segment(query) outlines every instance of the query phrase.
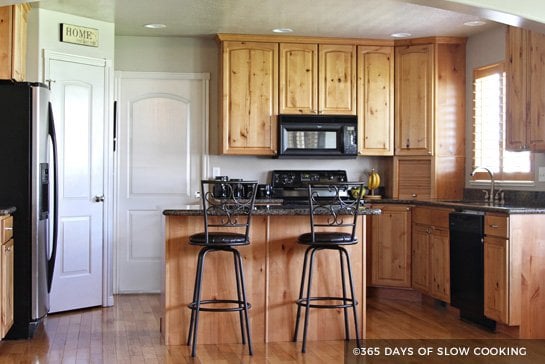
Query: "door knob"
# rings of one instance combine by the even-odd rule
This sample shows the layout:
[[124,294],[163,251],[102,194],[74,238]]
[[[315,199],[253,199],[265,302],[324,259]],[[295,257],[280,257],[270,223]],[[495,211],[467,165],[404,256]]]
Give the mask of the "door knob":
[[93,201],[98,203],[99,202],[104,202],[105,198],[104,195],[98,195],[93,197]]

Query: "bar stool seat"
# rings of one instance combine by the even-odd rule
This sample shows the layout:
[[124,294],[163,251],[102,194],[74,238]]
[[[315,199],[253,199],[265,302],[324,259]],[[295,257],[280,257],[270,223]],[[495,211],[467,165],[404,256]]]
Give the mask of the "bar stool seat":
[[227,232],[209,232],[207,237],[205,233],[198,233],[190,236],[189,244],[199,246],[209,246],[214,245],[223,246],[221,245],[230,246],[234,246],[249,245],[249,242],[244,234],[233,233]]
[[[196,350],[199,316],[200,311],[217,312],[239,312],[241,336],[243,345],[248,343],[249,355],[253,354],[248,314],[251,304],[247,302],[242,261],[240,254],[236,247],[250,245],[249,231],[257,187],[257,182],[240,182],[232,183],[215,180],[211,181],[201,181],[201,192],[203,202],[204,232],[191,235],[188,244],[201,247],[198,256],[194,290],[192,302],[187,305],[191,310],[191,316],[187,344],[192,346],[191,356],[195,356]],[[212,252],[221,252],[221,251],[233,254],[234,269],[236,284],[236,298],[224,298],[202,299],[203,274],[206,255]],[[216,196],[215,191],[221,191],[221,196]],[[225,231],[226,227],[230,230],[237,230],[242,232]],[[241,197],[241,191],[246,193]]]
[[[302,352],[306,352],[306,343],[308,327],[309,312],[311,308],[322,309],[335,309],[342,308],[344,312],[345,340],[349,340],[348,308],[352,308],[357,347],[360,347],[360,339],[356,308],[358,303],[356,299],[349,254],[345,246],[357,244],[356,228],[359,208],[361,204],[361,197],[359,193],[355,200],[349,198],[351,189],[356,188],[361,191],[364,187],[361,182],[353,183],[346,182],[331,184],[308,184],[310,225],[311,231],[300,235],[297,243],[307,246],[304,257],[299,296],[296,301],[297,313],[293,342],[297,341],[301,310],[304,306],[305,312],[303,334]],[[332,296],[313,296],[311,291],[314,261],[317,251],[338,251],[340,261],[342,295]],[[348,274],[350,296],[347,295],[345,274]],[[337,231],[341,228],[345,231]]]
[[351,233],[333,232],[314,232],[314,239],[312,233],[307,233],[300,235],[298,239],[298,243],[302,244],[311,245],[350,245],[357,244],[357,239],[358,238],[354,239]]

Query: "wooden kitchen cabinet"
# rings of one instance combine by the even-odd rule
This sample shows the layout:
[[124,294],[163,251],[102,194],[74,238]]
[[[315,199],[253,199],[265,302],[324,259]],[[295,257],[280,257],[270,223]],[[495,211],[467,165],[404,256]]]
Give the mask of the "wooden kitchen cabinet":
[[[430,198],[457,199],[462,197],[464,185],[465,151],[465,38],[424,38],[396,43],[395,65],[395,145],[393,198],[404,198],[425,199]],[[417,175],[413,175],[412,167],[416,167]]]
[[364,155],[389,156],[394,155],[394,48],[387,46],[358,46],[357,51],[358,72],[357,89],[358,141],[359,154]]
[[280,114],[331,114],[356,115],[356,47],[352,45],[342,45],[295,43],[280,43]]
[[13,280],[14,270],[14,250],[13,229],[13,220],[12,216],[0,216],[0,230],[1,234],[0,257],[0,339],[3,339],[13,324],[14,314],[13,307],[14,293],[14,284]]
[[442,208],[434,208],[417,206],[413,209],[412,260],[412,287],[439,300],[450,303],[450,252],[449,229],[449,213],[453,210]]
[[540,33],[515,27],[508,27],[506,41],[506,86],[507,90],[506,99],[506,149],[515,151],[528,150],[539,152],[545,152],[545,35]]
[[521,259],[519,247],[515,246],[510,238],[510,217],[506,215],[486,213],[485,218],[484,261],[484,314],[489,318],[508,325],[520,325],[521,293],[520,270]]
[[383,214],[371,216],[371,285],[376,286],[411,288],[411,208],[406,205],[391,205],[373,205],[373,208],[380,208]]
[[321,44],[319,46],[319,106],[321,114],[348,115],[356,115],[356,45],[343,45]]
[[26,59],[27,37],[27,15],[30,8],[30,4],[15,4],[15,5],[0,7],[0,79],[12,79],[18,81],[24,81],[26,76]]
[[397,46],[395,54],[395,92],[396,108],[395,113],[396,155],[433,155],[433,140],[434,66],[434,44],[419,45]]
[[220,128],[221,150],[222,154],[247,155],[276,155],[277,132],[276,119],[278,112],[278,43],[269,42],[223,41],[221,45],[221,68],[220,75],[221,105]]
[[284,43],[280,43],[280,114],[314,114],[318,113],[318,44]]

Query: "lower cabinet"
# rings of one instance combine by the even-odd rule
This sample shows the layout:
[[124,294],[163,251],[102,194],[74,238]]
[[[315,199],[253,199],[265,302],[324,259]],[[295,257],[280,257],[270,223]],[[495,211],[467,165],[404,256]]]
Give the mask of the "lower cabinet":
[[404,205],[373,205],[373,207],[382,209],[382,215],[373,215],[371,219],[371,257],[371,285],[376,286],[398,287],[411,288],[411,207]]
[[12,226],[13,218],[10,216],[0,216],[1,238],[0,263],[0,339],[4,338],[11,327],[13,323],[13,313],[14,285],[13,281],[14,263],[14,241],[12,237]]
[[413,211],[412,246],[412,287],[439,300],[450,303],[450,258],[449,223],[448,216],[451,210],[443,208],[415,207]]
[[486,213],[485,218],[484,261],[484,312],[487,317],[502,323],[513,326],[520,325],[521,313],[520,298],[521,294],[520,269],[520,250],[513,243],[511,236],[511,219],[516,225],[517,217],[511,218],[507,215]]

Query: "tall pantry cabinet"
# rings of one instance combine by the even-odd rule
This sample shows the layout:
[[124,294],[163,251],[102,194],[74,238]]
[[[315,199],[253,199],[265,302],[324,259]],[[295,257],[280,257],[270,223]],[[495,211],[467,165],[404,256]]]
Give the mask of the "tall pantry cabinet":
[[465,38],[425,38],[396,42],[395,58],[395,147],[393,189],[393,197],[403,199],[453,198],[462,198],[464,182],[465,141]]

